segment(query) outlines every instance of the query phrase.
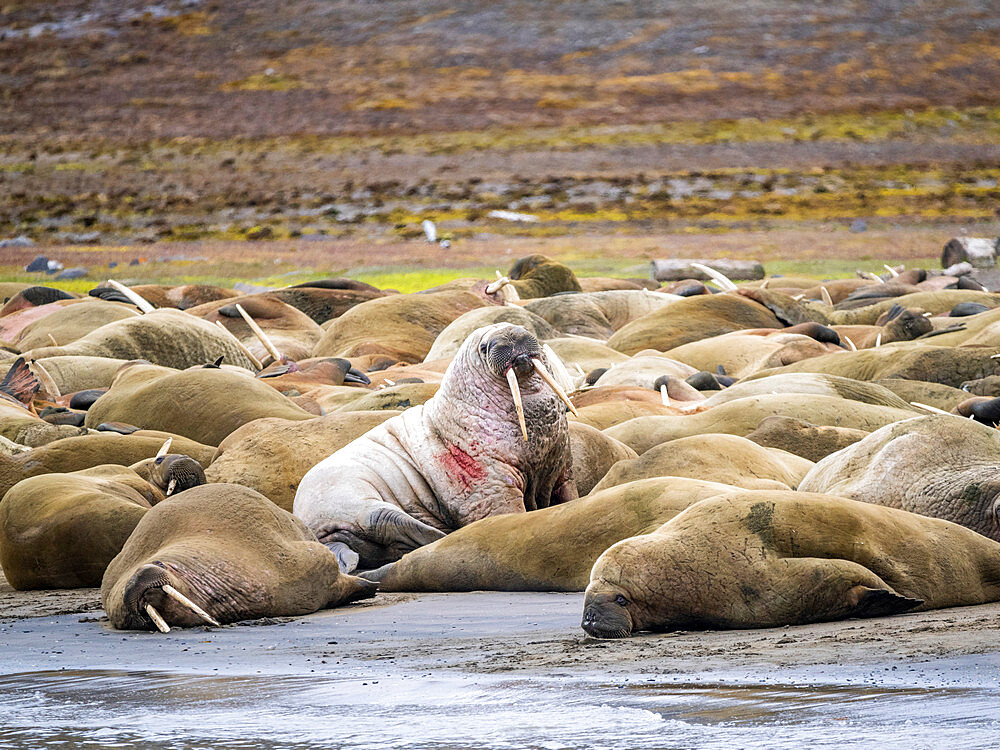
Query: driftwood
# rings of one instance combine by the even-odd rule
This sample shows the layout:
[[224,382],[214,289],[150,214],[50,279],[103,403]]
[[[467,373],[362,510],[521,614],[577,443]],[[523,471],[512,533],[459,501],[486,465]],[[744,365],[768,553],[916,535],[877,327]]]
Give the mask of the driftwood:
[[762,264],[756,261],[751,261],[724,259],[705,260],[697,259],[666,259],[652,261],[652,277],[659,282],[689,279],[706,280],[710,277],[690,264],[699,263],[718,271],[733,280],[756,280],[763,279],[765,274]]

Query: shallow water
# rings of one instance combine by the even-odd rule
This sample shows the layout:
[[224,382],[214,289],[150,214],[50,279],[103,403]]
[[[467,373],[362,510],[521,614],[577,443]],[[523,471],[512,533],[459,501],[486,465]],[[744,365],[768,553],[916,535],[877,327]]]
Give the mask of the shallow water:
[[203,748],[499,748],[812,748],[849,747],[981,749],[1000,746],[1000,691],[978,687],[950,688],[667,683],[647,676],[613,684],[599,678],[561,677],[516,678],[457,674],[404,674],[391,677],[352,679],[311,676],[219,676],[108,670],[64,670],[0,676],[0,748],[133,747],[172,749]]

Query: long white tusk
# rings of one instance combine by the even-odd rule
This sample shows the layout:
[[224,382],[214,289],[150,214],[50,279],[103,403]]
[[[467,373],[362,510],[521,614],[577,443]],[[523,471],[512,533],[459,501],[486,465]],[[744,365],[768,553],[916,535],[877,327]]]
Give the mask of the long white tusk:
[[176,478],[172,478],[169,482],[164,496],[168,497],[172,495],[176,487],[177,482]]
[[59,346],[56,340],[53,335],[50,333],[47,335],[52,344],[52,345],[57,347]]
[[933,406],[932,406],[917,402],[910,402],[911,405],[925,410],[933,413],[940,414],[948,416],[956,416],[956,415]]
[[511,282],[508,277],[499,277],[496,281],[490,283],[485,290],[487,294],[493,294],[500,290]]
[[511,391],[514,404],[518,416],[521,432],[526,443],[528,438],[523,407],[521,399],[519,387],[516,374],[513,368],[507,371],[506,377]]
[[921,314],[923,315],[922,316],[927,318],[932,317],[933,313],[931,312],[925,312]]
[[207,612],[184,595],[171,585],[167,584],[161,588],[165,593],[181,604],[187,607],[207,623],[217,627],[221,627],[220,623],[212,617]]
[[847,343],[851,351],[858,351],[857,347],[851,338],[846,335],[842,337]]
[[[562,388],[549,373],[539,359],[533,357],[532,364],[539,375],[552,389],[574,415],[579,416],[575,407],[564,390]],[[511,375],[508,374],[508,380]]]
[[795,301],[801,301],[805,296],[805,294],[798,294],[791,297]]
[[738,286],[722,273],[703,264],[697,263],[690,263],[690,266],[704,273],[722,289],[726,291],[738,290]]
[[148,615],[160,632],[165,633],[170,633],[170,627],[163,618],[151,604],[145,604],[145,609]]
[[880,348],[881,344],[882,334],[881,330],[877,335],[874,346],[874,348]]
[[163,444],[158,451],[154,458],[157,459],[161,458],[167,455],[172,443],[172,437],[169,437]]
[[31,364],[36,377],[44,388],[52,398],[57,398],[61,396],[59,388],[47,370],[37,360],[33,360]]
[[273,343],[267,335],[244,309],[238,302],[235,306],[237,310],[274,360],[276,362],[282,361],[282,356]]
[[542,349],[546,357],[551,373],[555,379],[565,391],[569,392],[575,389],[575,382],[562,360],[549,345],[546,343],[542,345]]
[[833,307],[833,302],[831,296],[825,286],[820,286],[820,291],[823,302],[829,306]]
[[669,397],[667,384],[663,383],[659,388],[661,396],[661,400],[664,406],[671,406],[670,398]]
[[263,365],[249,349],[227,328],[220,321],[216,320],[216,325],[228,334],[233,340],[241,351],[251,362],[258,371],[263,369]]
[[107,283],[124,295],[136,305],[143,314],[155,311],[155,307],[141,296],[123,284],[114,280],[108,280]]
[[889,272],[892,277],[898,277],[899,273],[893,269],[893,268],[886,264],[883,264],[883,267]]
[[770,277],[764,279],[760,287],[760,289],[766,289],[768,286],[770,282]]

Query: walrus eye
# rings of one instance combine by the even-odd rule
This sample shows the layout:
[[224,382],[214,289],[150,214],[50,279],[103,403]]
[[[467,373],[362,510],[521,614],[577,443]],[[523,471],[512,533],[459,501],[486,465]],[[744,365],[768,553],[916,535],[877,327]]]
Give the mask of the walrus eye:
[[629,603],[626,597],[620,594],[615,596],[615,602],[622,607],[626,607]]
[[488,342],[483,341],[480,345],[479,348],[480,352],[484,355],[486,355],[488,348]]

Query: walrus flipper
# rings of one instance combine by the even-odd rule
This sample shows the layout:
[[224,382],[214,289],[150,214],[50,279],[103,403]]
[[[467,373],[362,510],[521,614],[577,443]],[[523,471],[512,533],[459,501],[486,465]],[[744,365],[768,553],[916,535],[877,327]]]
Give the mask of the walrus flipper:
[[906,612],[923,604],[925,600],[909,598],[898,594],[888,589],[876,589],[860,585],[852,588],[848,593],[848,598],[854,605],[854,609],[848,613],[847,617],[863,618],[889,616]]
[[357,571],[355,574],[362,579],[379,583],[384,580],[385,577],[396,564],[396,562],[392,562],[382,566],[371,570]]
[[410,516],[401,510],[384,503],[382,506],[372,511],[368,518],[368,533],[371,538],[384,546],[402,548],[408,551],[430,543],[445,536],[443,532]]
[[21,404],[26,406],[30,404],[40,387],[40,382],[31,371],[23,357],[18,357],[8,371],[0,384],[0,392]]
[[360,559],[358,553],[352,550],[346,543],[340,541],[337,541],[326,544],[327,548],[336,556],[339,567],[343,573],[350,573],[356,569]]

